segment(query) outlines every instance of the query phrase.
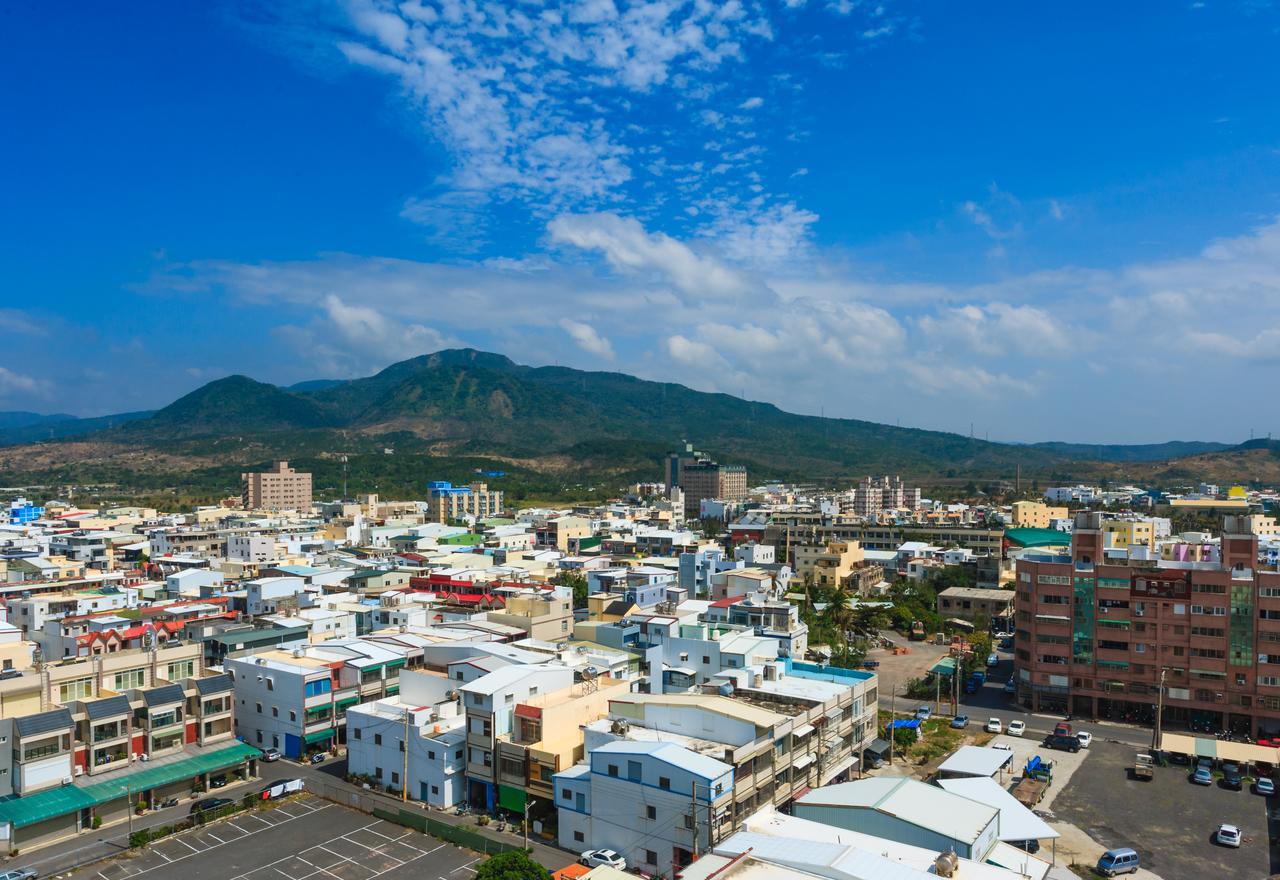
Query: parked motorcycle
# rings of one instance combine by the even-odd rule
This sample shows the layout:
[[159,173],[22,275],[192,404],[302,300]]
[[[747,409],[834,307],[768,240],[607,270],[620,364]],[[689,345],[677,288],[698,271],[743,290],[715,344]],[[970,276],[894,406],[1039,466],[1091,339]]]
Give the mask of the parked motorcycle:
[[159,803],[159,808],[168,808],[177,806],[179,803],[179,797],[173,796]]

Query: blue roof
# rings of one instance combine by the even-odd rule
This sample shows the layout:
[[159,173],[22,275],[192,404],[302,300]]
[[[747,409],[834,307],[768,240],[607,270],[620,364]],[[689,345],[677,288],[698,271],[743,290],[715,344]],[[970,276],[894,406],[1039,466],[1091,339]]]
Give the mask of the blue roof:
[[897,728],[904,728],[913,729],[919,727],[921,722],[919,719],[911,719],[909,720],[895,720],[890,722],[888,726],[890,729]]

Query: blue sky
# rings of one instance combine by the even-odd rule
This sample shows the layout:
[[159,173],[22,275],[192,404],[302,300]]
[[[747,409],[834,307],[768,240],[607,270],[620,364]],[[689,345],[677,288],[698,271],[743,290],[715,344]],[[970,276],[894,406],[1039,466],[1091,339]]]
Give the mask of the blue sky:
[[0,32],[5,210],[0,216],[0,324],[10,355],[0,365],[0,408],[97,414],[158,406],[211,379],[237,371],[274,382],[367,374],[401,358],[457,344],[502,351],[520,362],[618,370],[771,401],[788,409],[987,434],[993,439],[1142,442],[1178,438],[1235,440],[1280,428],[1263,404],[1280,348],[1280,17],[1272,3],[986,4],[788,0],[709,2],[589,0],[560,4],[351,0],[347,3],[130,4],[109,11],[26,2],[8,6]]

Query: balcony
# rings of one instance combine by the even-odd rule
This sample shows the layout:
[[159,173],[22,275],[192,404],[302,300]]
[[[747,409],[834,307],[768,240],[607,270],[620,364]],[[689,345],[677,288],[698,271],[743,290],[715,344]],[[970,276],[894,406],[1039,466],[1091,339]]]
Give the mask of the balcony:
[[93,729],[91,740],[94,745],[124,738],[128,736],[128,730],[125,724],[121,723],[105,725]]

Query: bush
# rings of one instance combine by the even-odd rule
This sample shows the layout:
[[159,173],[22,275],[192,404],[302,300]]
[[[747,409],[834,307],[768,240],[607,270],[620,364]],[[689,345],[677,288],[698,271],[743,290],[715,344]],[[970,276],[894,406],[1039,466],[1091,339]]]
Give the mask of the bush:
[[96,830],[102,827],[103,821],[101,815],[95,815],[92,820],[91,825],[92,829]]

